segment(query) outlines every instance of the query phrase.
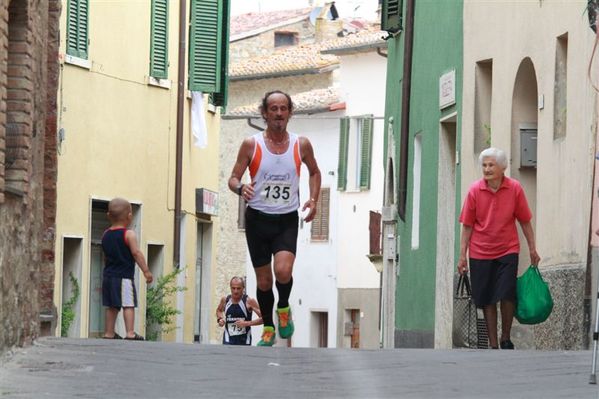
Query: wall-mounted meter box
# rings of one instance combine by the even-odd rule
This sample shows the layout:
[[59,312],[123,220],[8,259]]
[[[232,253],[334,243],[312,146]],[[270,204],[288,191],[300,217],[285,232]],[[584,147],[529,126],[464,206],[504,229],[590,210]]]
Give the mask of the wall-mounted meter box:
[[530,124],[524,124],[519,126],[520,136],[520,167],[525,168],[530,168],[528,167],[536,168],[537,164],[537,129],[536,125]]

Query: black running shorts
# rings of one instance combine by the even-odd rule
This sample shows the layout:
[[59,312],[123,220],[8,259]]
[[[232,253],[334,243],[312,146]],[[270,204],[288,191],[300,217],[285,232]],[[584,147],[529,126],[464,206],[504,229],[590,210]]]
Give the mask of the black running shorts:
[[263,266],[270,263],[274,254],[280,251],[289,251],[295,255],[297,246],[298,228],[299,217],[297,211],[285,214],[267,214],[256,210],[248,206],[245,213],[245,233],[249,251],[253,266],[258,267]]
[[470,272],[472,293],[472,297],[477,307],[494,304],[502,300],[516,301],[516,285],[518,266],[518,254],[509,254],[496,259],[478,259],[470,258]]

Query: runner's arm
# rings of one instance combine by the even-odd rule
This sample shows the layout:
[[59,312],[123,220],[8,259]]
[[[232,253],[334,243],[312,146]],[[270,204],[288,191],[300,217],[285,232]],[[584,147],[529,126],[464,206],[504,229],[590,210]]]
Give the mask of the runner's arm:
[[310,198],[304,204],[302,211],[310,208],[308,215],[303,219],[307,222],[312,221],[316,215],[317,209],[317,202],[320,194],[321,182],[321,174],[315,158],[313,148],[309,140],[304,137],[300,137],[300,141],[302,160],[307,166],[309,174],[309,184]]
[[216,310],[217,324],[222,327],[225,323],[224,313],[225,307],[225,297],[222,297],[220,302]]
[[[243,141],[240,147],[237,158],[232,170],[231,175],[228,182],[228,186],[231,191],[239,195],[238,188],[241,183],[242,178],[251,161],[255,144],[254,143],[254,138],[250,137]],[[243,195],[244,199],[248,199],[247,197],[251,198],[253,195],[253,187],[248,184],[248,195]]]
[[257,318],[250,321],[247,325],[250,326],[260,325],[263,324],[263,321],[259,305],[256,300],[252,298],[248,298],[247,302],[251,309],[251,310],[255,312],[258,317]]

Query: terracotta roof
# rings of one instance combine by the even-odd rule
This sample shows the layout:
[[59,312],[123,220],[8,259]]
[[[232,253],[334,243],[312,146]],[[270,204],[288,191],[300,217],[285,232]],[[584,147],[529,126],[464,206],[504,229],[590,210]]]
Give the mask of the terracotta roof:
[[339,59],[333,55],[325,55],[320,53],[321,46],[317,44],[311,44],[284,48],[268,55],[255,57],[240,61],[229,66],[229,76],[232,81],[238,80],[253,79],[300,74],[321,73],[326,72],[339,66]]
[[386,32],[378,30],[363,30],[350,33],[346,36],[333,40],[322,43],[321,50],[323,54],[334,54],[354,50],[352,51],[371,49],[378,47],[387,47],[387,42],[381,38],[386,37]]
[[[299,93],[291,95],[294,106],[294,114],[309,114],[333,111],[344,108],[337,90],[330,87],[323,89],[317,89],[306,92]],[[225,119],[243,119],[249,117],[253,117],[257,118],[261,116],[259,109],[259,101],[253,104],[240,106],[233,109],[229,109],[223,117]]]
[[230,35],[232,41],[238,40],[240,36],[244,37],[259,33],[262,31],[273,29],[278,26],[283,26],[294,22],[297,20],[307,19],[312,11],[312,6],[307,8],[259,13],[249,13],[236,16],[231,18]]

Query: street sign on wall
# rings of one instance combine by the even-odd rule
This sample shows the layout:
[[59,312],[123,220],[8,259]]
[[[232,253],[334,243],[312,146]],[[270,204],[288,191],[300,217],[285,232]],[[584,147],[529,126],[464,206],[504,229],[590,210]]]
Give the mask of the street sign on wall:
[[196,213],[200,213],[217,216],[218,212],[218,193],[204,188],[197,188],[196,191]]
[[441,110],[451,105],[455,104],[455,69],[442,75],[439,80],[439,104]]

